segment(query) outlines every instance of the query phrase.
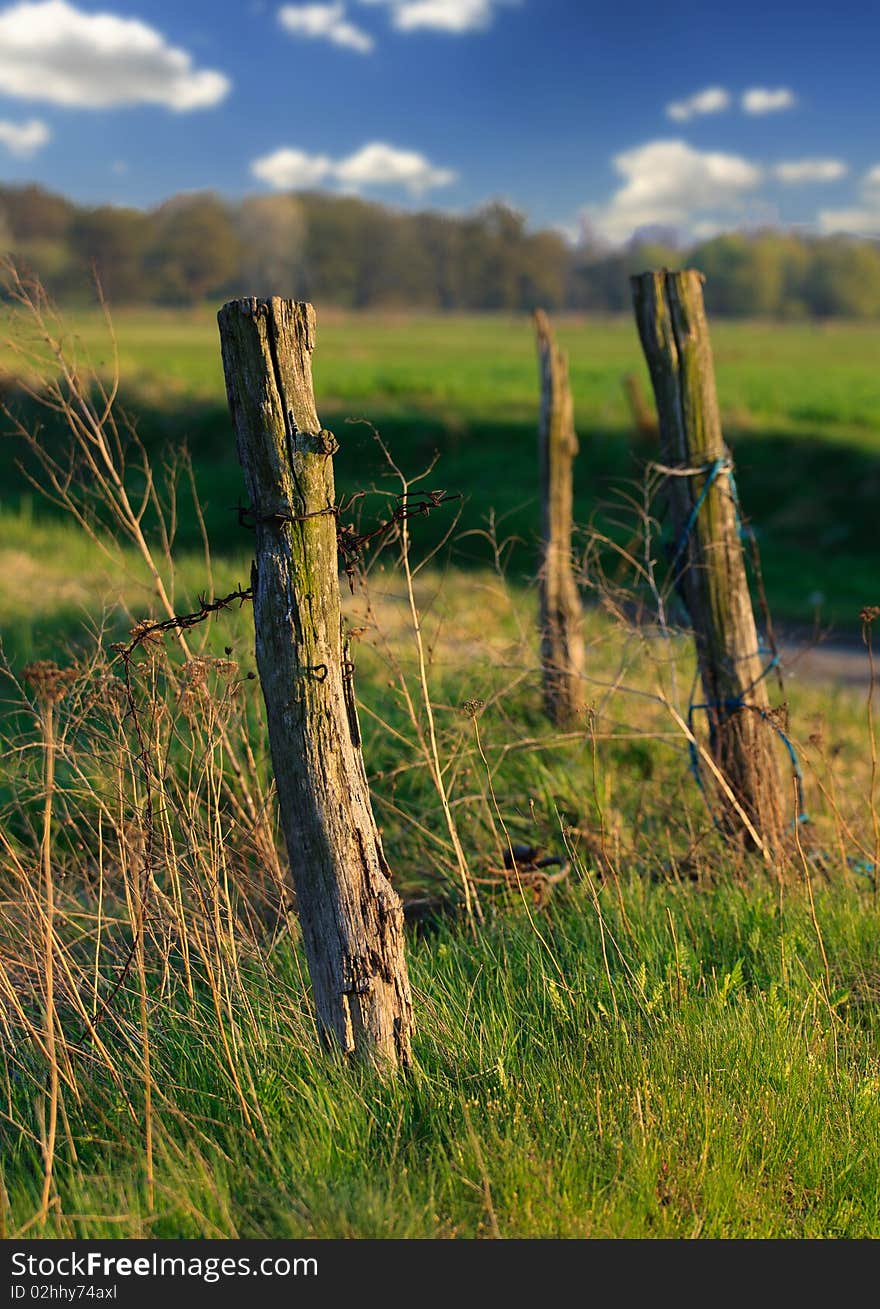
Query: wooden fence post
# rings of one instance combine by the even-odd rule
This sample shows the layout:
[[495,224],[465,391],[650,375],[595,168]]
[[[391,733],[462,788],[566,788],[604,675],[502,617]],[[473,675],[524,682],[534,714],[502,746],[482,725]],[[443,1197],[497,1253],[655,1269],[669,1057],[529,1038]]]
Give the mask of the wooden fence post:
[[639,378],[635,373],[630,372],[623,376],[622,385],[632,419],[634,432],[640,437],[655,441],[658,437],[658,429],[656,417],[645,398]]
[[541,656],[545,711],[553,723],[564,729],[576,723],[584,705],[583,675],[584,671],[583,611],[572,568],[573,483],[572,464],[579,447],[573,421],[573,405],[569,381],[567,355],[555,343],[547,314],[537,309],[535,319],[541,388],[539,435],[540,488],[542,508],[542,538],[539,615],[541,639]]
[[792,811],[781,782],[766,679],[768,656],[760,652],[739,531],[739,515],[733,488],[733,465],[722,434],[707,321],[704,310],[701,274],[695,270],[671,271],[646,272],[632,279],[636,321],[652,380],[658,412],[662,456],[669,470],[667,486],[674,535],[673,566],[693,627],[709,730],[709,749],[736,800],[720,788],[717,796],[723,829],[752,845],[757,834],[766,858],[780,843]]
[[402,905],[392,886],[372,810],[360,743],[350,665],[342,633],[333,462],[336,440],[319,426],[313,395],[310,358],[315,342],[315,313],[310,304],[248,298],[226,303],[218,315],[227,393],[256,532],[253,590],[256,657],[267,713],[271,757],[320,1029],[325,1042],[388,1067],[410,1064],[411,998],[405,959]]

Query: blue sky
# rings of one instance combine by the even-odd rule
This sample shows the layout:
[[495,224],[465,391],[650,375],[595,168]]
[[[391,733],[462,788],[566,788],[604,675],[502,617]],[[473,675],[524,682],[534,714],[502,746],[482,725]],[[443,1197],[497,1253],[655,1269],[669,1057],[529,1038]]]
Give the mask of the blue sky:
[[770,223],[880,235],[880,82],[876,74],[880,9],[845,0],[833,7],[774,0],[729,6],[691,2],[556,0],[345,0],[284,4],[270,0],[33,0],[0,4],[0,181],[35,180],[87,203],[113,202],[149,206],[177,191],[210,188],[228,196],[306,186],[351,191],[391,203],[463,211],[495,196],[511,201],[537,226],[557,225],[574,234],[584,223],[613,243],[625,240],[634,228],[659,222],[691,235]]

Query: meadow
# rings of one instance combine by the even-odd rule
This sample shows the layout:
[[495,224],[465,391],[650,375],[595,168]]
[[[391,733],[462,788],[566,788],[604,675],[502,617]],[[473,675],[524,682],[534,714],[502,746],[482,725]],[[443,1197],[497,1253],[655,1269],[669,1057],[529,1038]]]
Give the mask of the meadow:
[[[726,438],[733,449],[744,510],[758,534],[768,595],[775,619],[800,629],[826,625],[857,635],[859,611],[870,601],[880,559],[873,509],[880,493],[880,393],[876,370],[876,331],[871,325],[837,322],[789,325],[719,321],[711,327]],[[336,479],[343,494],[383,483],[386,470],[369,428],[347,421],[364,417],[377,427],[409,475],[439,458],[431,483],[463,493],[461,529],[481,530],[492,513],[501,535],[515,543],[510,564],[519,579],[532,575],[539,518],[535,479],[537,387],[533,332],[528,318],[321,313],[314,369],[320,416],[341,442]],[[226,407],[216,325],[212,311],[135,310],[114,313],[123,404],[136,419],[138,433],[157,464],[185,443],[191,454],[213,551],[246,556],[249,544],[234,522],[241,481]],[[645,462],[658,456],[654,444],[635,435],[620,381],[635,372],[651,397],[634,326],[629,318],[564,319],[557,323],[558,339],[568,350],[581,451],[575,470],[575,520],[585,526],[598,513],[606,530],[620,515],[620,492],[641,494]],[[7,435],[0,442],[0,472],[3,478],[0,544],[14,551],[45,522],[47,507],[15,470],[23,446]],[[52,594],[33,617],[15,602],[14,568],[12,596],[0,618],[16,648],[34,654],[53,652]],[[70,338],[99,371],[112,368],[111,343],[99,312],[65,314]],[[457,542],[452,562],[467,568],[490,564],[492,555],[471,535]],[[177,524],[177,551],[202,551],[201,535],[192,512],[182,511]],[[22,362],[0,345],[0,375],[14,376]],[[426,546],[437,542],[446,524],[425,522],[419,536]],[[53,415],[35,414],[45,440],[53,438]],[[78,590],[69,580],[65,605]]]
[[[413,524],[417,601],[428,650],[428,686],[421,679],[395,541],[374,556],[347,596],[367,768],[394,882],[410,903],[409,961],[416,1001],[415,1071],[397,1080],[347,1066],[318,1050],[274,807],[248,606],[234,606],[195,630],[185,651],[171,637],[138,651],[127,688],[114,644],[158,607],[144,556],[90,519],[97,541],[44,501],[14,465],[30,456],[15,436],[4,436],[0,621],[5,661],[0,833],[0,1222],[3,1236],[690,1237],[875,1237],[880,1231],[880,1090],[876,758],[869,694],[788,674],[784,700],[804,779],[808,824],[793,819],[789,848],[774,867],[724,843],[692,773],[681,727],[695,672],[687,632],[640,613],[647,601],[612,540],[662,562],[661,529],[644,510],[645,464],[657,455],[649,438],[633,435],[620,377],[642,368],[631,322],[560,320],[557,334],[569,351],[580,445],[575,509],[585,573],[589,706],[582,729],[560,735],[542,717],[535,623],[537,365],[528,319],[320,315],[314,372],[320,417],[340,438],[340,490],[380,489],[358,504],[365,522],[387,511],[385,466],[367,418],[410,474],[438,460],[426,483],[463,494],[455,510]],[[880,405],[875,331],[863,325],[713,324],[719,393],[745,510],[756,529],[770,609],[793,632],[827,624],[857,640],[860,610],[878,601],[874,502],[880,489]],[[233,510],[241,491],[212,314],[132,311],[114,315],[123,404],[148,452],[160,491],[144,522],[159,573],[178,612],[247,581],[250,543]],[[456,869],[424,747],[425,690],[435,713],[448,797],[484,913],[474,926],[462,917]],[[559,856],[564,879],[511,879],[503,858],[510,840]],[[103,370],[111,358],[96,314],[66,316],[67,342]],[[177,465],[177,510],[163,474],[185,441],[193,468]],[[41,413],[42,441],[61,452],[65,437],[56,415]],[[65,677],[25,670],[36,659],[57,660]],[[10,387],[9,403],[31,420],[39,414]],[[7,348],[0,374],[21,369]]]

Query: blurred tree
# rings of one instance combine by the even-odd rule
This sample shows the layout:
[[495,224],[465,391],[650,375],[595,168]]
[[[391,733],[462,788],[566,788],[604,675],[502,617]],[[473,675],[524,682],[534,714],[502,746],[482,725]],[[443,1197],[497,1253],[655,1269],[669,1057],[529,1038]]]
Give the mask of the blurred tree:
[[368,207],[363,201],[352,197],[336,197],[320,193],[311,193],[300,197],[306,214],[306,233],[303,263],[304,298],[317,302],[324,301],[343,306],[352,306],[356,303],[358,276],[356,252],[364,227],[363,210]]
[[240,244],[229,209],[211,192],[176,197],[164,204],[151,215],[152,237],[145,264],[151,279],[153,298],[174,303],[201,301],[209,296],[220,296],[233,285],[240,262]]
[[21,187],[0,186],[0,205],[15,241],[53,240],[65,237],[76,212],[74,204],[61,196],[47,191],[36,185],[29,184]]
[[94,266],[104,294],[111,303],[133,302],[145,299],[149,295],[144,260],[150,234],[150,222],[147,214],[137,210],[106,206],[96,209],[79,212],[74,218],[69,231],[69,245],[75,264],[87,269]]
[[840,316],[863,318],[880,317],[880,250],[873,244],[845,238],[833,238],[816,243],[804,283],[805,299],[811,312],[819,317]]
[[462,248],[463,236],[461,222],[446,215],[428,211],[417,215],[413,219],[417,232],[417,237],[428,271],[427,275],[430,295],[428,302],[445,310],[461,307],[465,298]]
[[689,262],[702,271],[707,279],[705,296],[708,312],[725,315],[763,317],[778,313],[783,299],[784,275],[782,259],[773,236],[765,234],[756,236],[735,233],[719,236],[693,250]]
[[243,293],[266,297],[274,295],[294,299],[303,299],[303,266],[307,221],[303,206],[294,195],[248,197],[242,202],[235,219],[241,254],[239,277]]
[[493,201],[465,220],[461,254],[464,272],[463,284],[467,307],[478,309],[511,310],[520,307],[520,279],[525,241],[525,216],[500,201]]
[[281,295],[349,307],[398,306],[514,312],[541,307],[592,312],[631,313],[630,276],[649,268],[695,266],[707,275],[706,300],[711,314],[790,317],[833,316],[880,317],[880,244],[841,237],[818,239],[776,230],[721,235],[685,250],[676,248],[674,235],[658,227],[646,227],[625,247],[610,248],[586,231],[573,249],[558,231],[529,231],[524,215],[498,199],[465,216],[429,211],[410,213],[353,196],[319,192],[249,197],[233,208],[211,193],[180,195],[150,213],[108,206],[85,210],[36,186],[0,186],[0,243],[41,276],[50,291],[64,297],[83,297],[89,288],[88,265],[94,259],[110,300],[185,303],[237,294]]
[[517,307],[531,311],[539,307],[558,309],[564,305],[568,270],[571,254],[566,241],[560,233],[549,231],[540,231],[528,236],[523,246],[520,276],[520,287]]

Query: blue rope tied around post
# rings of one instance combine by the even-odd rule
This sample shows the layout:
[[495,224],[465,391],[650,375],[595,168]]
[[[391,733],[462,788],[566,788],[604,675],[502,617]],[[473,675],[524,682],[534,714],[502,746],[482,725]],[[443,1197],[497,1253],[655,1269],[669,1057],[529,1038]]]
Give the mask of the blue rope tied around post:
[[[729,698],[721,702],[689,703],[687,722],[691,738],[688,743],[691,771],[703,795],[707,795],[699,763],[699,751],[694,738],[694,716],[697,711],[710,712],[720,710],[729,715],[741,709],[747,709],[756,713],[773,728],[787,751],[795,780],[799,812],[794,822],[799,824],[809,822],[809,816],[803,809],[804,778],[801,766],[793,743],[787,733],[760,707],[748,703],[745,698],[780,662],[779,653],[773,653],[767,665],[755,680],[738,696]],[[722,473],[727,473],[738,535],[742,539],[753,534],[753,530],[742,523],[739,497],[732,466],[728,459],[719,456],[704,470],[695,470],[694,476],[698,472],[705,472],[705,481],[692,507],[687,521],[679,537],[670,565],[674,572],[698,519],[700,511],[714,483]],[[717,817],[713,814],[713,820],[718,827]],[[771,653],[761,648],[758,653]]]
[[686,547],[691,534],[697,522],[700,511],[714,483],[722,472],[732,473],[731,465],[726,458],[717,458],[704,470],[696,470],[700,472],[705,471],[706,479],[693,505],[687,522],[681,532],[673,554],[671,566],[673,571]]
[[[694,716],[697,711],[709,712],[721,710],[728,715],[743,709],[756,713],[771,726],[784,746],[790,759],[795,780],[799,811],[794,821],[799,824],[809,823],[809,816],[803,808],[804,780],[802,768],[793,742],[783,728],[763,709],[747,702],[745,698],[753,688],[767,676],[781,662],[778,653],[773,655],[761,673],[740,695],[727,698],[723,701],[697,703],[691,702],[688,709],[687,721],[690,737],[688,744],[691,771],[702,793],[706,797],[706,790],[699,764],[699,751],[694,739]],[[719,826],[717,818],[713,813],[714,825]]]

